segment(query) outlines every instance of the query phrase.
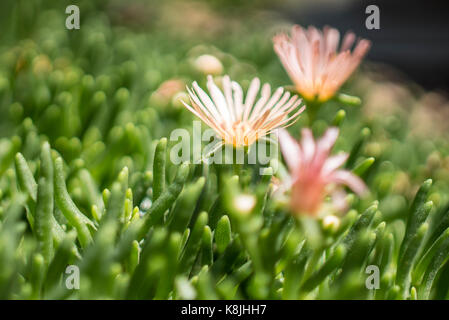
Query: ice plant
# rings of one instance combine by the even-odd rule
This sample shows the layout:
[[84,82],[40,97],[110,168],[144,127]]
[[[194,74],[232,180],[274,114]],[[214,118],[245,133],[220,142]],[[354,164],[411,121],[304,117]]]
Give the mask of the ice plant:
[[231,144],[236,147],[249,146],[259,139],[264,137],[277,128],[286,127],[294,123],[306,107],[301,105],[302,100],[295,95],[291,96],[290,92],[284,92],[284,88],[278,88],[272,95],[270,85],[266,83],[262,87],[259,99],[257,99],[260,87],[260,80],[256,77],[251,82],[244,101],[242,88],[237,82],[233,81],[227,76],[222,77],[223,91],[220,90],[214,82],[212,76],[208,76],[207,85],[210,96],[200,88],[197,82],[193,82],[191,89],[187,87],[191,102],[191,106],[184,102],[185,107],[209,126],[222,138],[222,144]]
[[[150,9],[162,15],[152,33],[143,37],[142,32],[125,23],[119,28],[106,16],[99,20],[95,6],[83,7],[83,32],[71,37],[72,31],[58,26],[67,16],[48,1],[26,0],[33,8],[32,16],[21,1],[0,1],[0,9],[10,9],[17,14],[2,16],[1,26],[9,36],[0,40],[0,216],[0,300],[46,299],[50,300],[125,299],[187,300],[233,299],[265,300],[288,299],[347,300],[378,299],[449,299],[448,275],[449,237],[449,146],[446,132],[420,136],[407,112],[395,112],[383,117],[369,117],[359,112],[343,121],[346,113],[327,114],[326,121],[345,128],[338,136],[352,151],[344,166],[358,176],[367,174],[372,199],[354,202],[344,218],[337,214],[330,196],[341,190],[345,175],[338,166],[344,159],[332,158],[330,150],[336,137],[336,129],[332,129],[317,143],[308,131],[299,145],[288,136],[282,141],[292,174],[281,169],[271,153],[258,165],[243,166],[235,161],[233,166],[182,163],[187,140],[179,142],[172,129],[188,130],[184,111],[172,109],[183,94],[187,103],[190,98],[180,76],[190,79],[199,76],[185,50],[199,44],[193,52],[209,50],[208,40],[218,33],[184,32],[182,37],[167,31],[173,29],[171,10],[165,1],[154,2]],[[246,19],[245,10],[239,10],[240,21],[219,21],[220,29],[236,31],[224,36],[228,53],[240,53],[233,57],[224,54],[227,66],[249,80],[243,92],[231,89],[232,112],[237,112],[235,101],[243,101],[251,80],[245,66],[248,62],[266,79],[274,79],[278,70],[267,68],[277,57],[266,55],[263,39],[271,26],[267,23],[251,28],[260,18]],[[427,99],[436,95],[423,92],[412,94],[406,85],[395,83],[395,90],[400,90],[400,101],[371,101],[370,110],[381,102],[390,108],[412,104],[414,109],[428,111]],[[297,214],[314,210],[305,208],[317,193],[319,209],[311,216],[300,215],[294,222],[287,208],[292,190]],[[262,50],[255,56],[245,54],[246,60],[241,62],[243,33],[251,51]],[[369,80],[363,95],[386,96],[385,89],[377,91]],[[432,119],[420,116],[420,126],[436,127]],[[179,317],[179,308],[165,308],[168,318]],[[31,17],[33,23],[22,23],[17,33],[17,17]],[[254,111],[262,90],[257,90],[249,115]],[[380,86],[390,88],[392,84],[374,77]],[[131,0],[128,7],[149,12]],[[310,112],[322,104],[317,101],[316,107],[306,104]],[[223,113],[214,102],[215,113]],[[203,66],[214,67],[202,58]],[[369,128],[360,129],[362,123],[369,123]],[[203,106],[202,95],[194,91]],[[230,144],[226,151],[238,151]],[[358,137],[344,136],[359,132]],[[111,18],[128,18],[114,14]]]
[[348,170],[339,169],[347,160],[348,154],[344,153],[340,153],[336,155],[330,155],[332,149],[339,134],[339,130],[333,126],[327,130],[321,138],[315,141],[310,129],[303,129],[300,143],[294,140],[285,129],[279,130],[279,139],[282,153],[288,167],[290,174],[289,181],[284,181],[283,189],[291,189],[291,199],[290,203],[292,211],[296,214],[304,214],[316,216],[328,195],[332,197],[333,208],[340,209],[344,208],[345,202],[345,193],[342,187],[344,184],[361,196],[367,189],[363,181]]
[[311,101],[316,100],[323,102],[333,97],[342,84],[347,80],[360,63],[362,59],[369,49],[370,43],[368,40],[360,39],[351,53],[351,49],[355,41],[355,35],[351,31],[344,36],[340,49],[338,50],[340,34],[337,29],[326,27],[321,31],[311,25],[307,30],[296,24],[292,29],[290,38],[287,34],[281,34],[277,35],[273,38],[274,48],[282,63],[294,84],[297,91],[306,99]]

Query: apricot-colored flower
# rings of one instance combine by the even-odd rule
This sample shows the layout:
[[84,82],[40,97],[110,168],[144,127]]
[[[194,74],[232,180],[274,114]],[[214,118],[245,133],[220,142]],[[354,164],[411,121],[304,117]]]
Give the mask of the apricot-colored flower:
[[332,97],[358,66],[370,47],[370,41],[363,39],[358,41],[352,53],[351,48],[355,41],[355,37],[354,33],[347,33],[344,37],[339,51],[338,49],[340,34],[337,29],[326,27],[321,31],[311,26],[306,30],[296,24],[292,29],[290,38],[287,34],[281,34],[277,35],[273,38],[274,48],[282,63],[294,84],[297,90],[305,99],[310,100],[326,101]]
[[171,79],[163,82],[157,89],[153,94],[153,97],[160,101],[164,103],[168,103],[173,96],[178,93],[183,91],[185,89],[185,85],[186,85],[183,80],[177,79]]
[[335,155],[329,155],[338,137],[339,131],[336,127],[328,129],[320,139],[315,141],[310,129],[303,129],[300,143],[294,140],[285,129],[279,130],[279,141],[282,153],[288,167],[290,174],[289,181],[284,181],[284,187],[291,190],[290,199],[291,210],[296,214],[304,214],[316,216],[325,200],[329,194],[332,198],[334,208],[340,210],[345,207],[345,193],[342,187],[344,184],[361,196],[368,190],[362,180],[351,172],[343,169],[339,169],[347,160],[349,154],[343,153]]
[[183,102],[186,108],[214,130],[223,139],[222,144],[231,144],[237,147],[249,146],[259,139],[269,134],[274,130],[281,127],[286,127],[294,123],[305,107],[301,107],[301,100],[296,95],[290,96],[290,92],[284,92],[283,88],[279,88],[272,94],[269,84],[263,84],[260,97],[256,100],[259,92],[260,80],[255,77],[251,82],[244,102],[242,87],[236,82],[231,80],[228,76],[224,76],[222,81],[223,91],[218,88],[214,82],[212,77],[208,76],[207,86],[210,96],[194,81],[191,89],[187,88],[191,102],[191,106]]

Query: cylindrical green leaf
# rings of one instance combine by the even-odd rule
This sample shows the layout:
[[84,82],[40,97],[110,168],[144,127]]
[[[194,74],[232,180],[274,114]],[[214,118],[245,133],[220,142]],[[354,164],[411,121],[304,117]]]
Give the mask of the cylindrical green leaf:
[[63,169],[63,163],[61,158],[57,158],[55,161],[55,173],[54,177],[55,189],[55,195],[56,203],[68,221],[77,231],[78,237],[82,246],[85,247],[92,241],[92,237],[88,228],[88,225],[94,226],[92,222],[85,216],[81,212],[77,207],[69,195],[66,187]]
[[154,154],[153,169],[153,201],[156,201],[165,189],[165,178],[166,156],[167,139],[163,138],[159,140],[157,146],[156,144],[156,149]]
[[224,252],[227,246],[228,246],[232,239],[231,228],[231,224],[228,216],[224,214],[220,219],[217,224],[214,235],[216,246],[217,252],[220,254]]

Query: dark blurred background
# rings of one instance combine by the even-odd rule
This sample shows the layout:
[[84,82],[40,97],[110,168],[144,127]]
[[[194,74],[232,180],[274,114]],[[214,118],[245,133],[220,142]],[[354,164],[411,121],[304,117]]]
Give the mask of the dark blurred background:
[[[371,40],[373,44],[368,56],[370,60],[388,64],[396,68],[405,75],[428,89],[442,89],[446,91],[449,89],[449,0],[372,0],[368,1],[360,0],[316,0],[314,1],[290,1],[279,7],[279,11],[287,18],[293,22],[299,22],[303,25],[312,24],[318,26],[330,25],[342,31],[353,30],[357,35]],[[365,21],[368,16],[365,12],[366,7],[371,4],[379,6],[380,12],[380,30],[366,30]]]

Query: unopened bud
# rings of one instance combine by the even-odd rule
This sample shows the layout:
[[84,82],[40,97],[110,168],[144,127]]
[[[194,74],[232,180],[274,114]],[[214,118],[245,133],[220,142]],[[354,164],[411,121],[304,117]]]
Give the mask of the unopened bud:
[[214,56],[205,54],[198,57],[194,62],[194,67],[200,72],[207,75],[218,75],[222,73],[223,71],[223,66],[220,60]]
[[334,215],[328,215],[323,218],[322,222],[324,229],[328,230],[335,231],[339,228],[340,224],[340,218]]

